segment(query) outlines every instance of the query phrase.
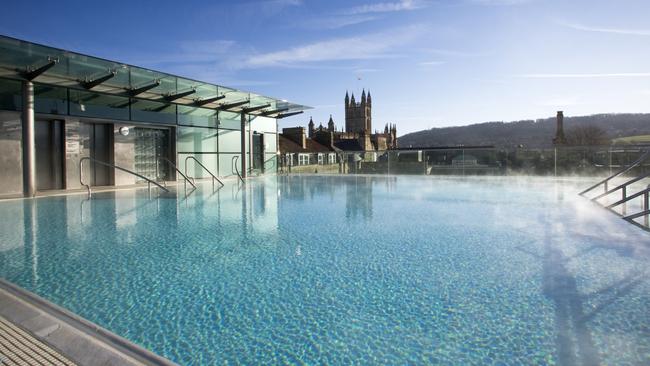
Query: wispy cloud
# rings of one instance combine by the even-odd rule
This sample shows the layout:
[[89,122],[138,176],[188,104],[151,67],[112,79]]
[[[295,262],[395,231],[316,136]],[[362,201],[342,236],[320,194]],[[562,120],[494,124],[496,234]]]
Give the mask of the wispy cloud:
[[500,6],[517,5],[518,5],[531,2],[533,0],[469,0],[470,2],[482,5]]
[[389,12],[396,12],[403,11],[420,9],[425,7],[426,5],[424,2],[416,0],[400,0],[402,1],[390,2],[382,2],[373,4],[369,4],[353,7],[348,10],[344,13],[351,14],[384,13]]
[[576,23],[565,23],[561,22],[559,23],[569,28],[583,31],[592,32],[606,33],[627,35],[646,36],[650,36],[650,29],[636,29],[618,28],[602,27],[598,27],[588,26]]
[[423,52],[430,54],[445,56],[460,57],[473,57],[486,55],[483,53],[473,52],[456,50],[448,49],[444,49],[428,48],[426,49],[422,49],[422,53]]
[[556,73],[527,74],[517,75],[515,76],[519,78],[542,79],[550,79],[573,78],[631,78],[650,77],[650,72],[645,73],[566,73],[568,74]]
[[327,16],[322,18],[314,19],[309,19],[304,22],[304,28],[319,29],[317,30],[328,29],[337,29],[349,26],[363,23],[379,19],[379,17],[372,15],[335,15],[331,16]]
[[424,27],[416,25],[389,31],[349,38],[339,38],[316,42],[283,50],[253,55],[247,59],[245,66],[252,68],[264,67],[293,66],[308,63],[328,61],[357,60],[396,57],[400,56],[396,49],[412,41],[424,32]]
[[426,67],[431,66],[438,66],[446,63],[444,62],[446,61],[423,61],[425,62],[420,62],[418,65]]

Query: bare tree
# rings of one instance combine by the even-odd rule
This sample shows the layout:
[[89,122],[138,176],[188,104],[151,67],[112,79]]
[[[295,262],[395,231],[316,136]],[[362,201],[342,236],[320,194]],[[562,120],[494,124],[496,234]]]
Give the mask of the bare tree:
[[592,125],[587,125],[583,126],[575,126],[567,130],[566,135],[567,145],[574,146],[591,146],[608,145],[610,141],[605,131],[599,127]]

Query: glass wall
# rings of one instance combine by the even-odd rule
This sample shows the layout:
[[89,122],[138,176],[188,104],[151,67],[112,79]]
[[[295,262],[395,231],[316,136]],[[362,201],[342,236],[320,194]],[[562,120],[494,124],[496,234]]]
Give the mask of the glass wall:
[[68,114],[68,103],[67,88],[57,87],[39,84],[34,84],[35,110],[36,113],[43,113],[59,115],[64,115]]
[[153,101],[136,99],[131,99],[131,120],[136,121],[172,124],[176,123],[177,105]]
[[77,90],[69,89],[70,114],[77,116],[97,117],[122,120],[129,120],[129,100],[128,98]]
[[[215,107],[209,108],[176,104],[170,101],[143,99],[149,97],[146,92],[133,96],[108,94],[100,92],[35,83],[34,88],[36,113],[97,118],[116,121],[128,121],[172,125],[176,125],[176,137],[177,165],[182,172],[185,168],[185,158],[193,156],[215,175],[228,176],[235,174],[234,164],[241,174],[241,114],[236,112],[217,111]],[[177,80],[154,72],[131,73],[135,79],[130,82],[135,87],[154,83],[158,85],[149,90],[160,93],[165,90],[183,90],[196,88],[196,101],[205,100],[221,95],[226,95],[230,103],[248,99],[250,94],[206,84],[199,85],[187,84],[177,85]],[[265,170],[273,169],[277,146],[277,124],[274,118],[249,116],[250,122],[245,133],[251,128],[255,133],[263,134]],[[17,111],[22,110],[22,82],[18,80],[0,78],[0,110]],[[197,164],[188,159],[188,172],[192,177],[206,178],[210,175]],[[257,100],[250,102],[256,105],[261,105],[263,101]],[[249,140],[245,139],[247,152]]]
[[5,79],[0,79],[0,109],[7,110],[18,111],[22,109],[22,84],[20,81]]
[[218,112],[213,109],[195,107],[187,106],[182,106],[178,105],[178,125],[185,125],[192,126],[211,127],[216,128],[218,123]]

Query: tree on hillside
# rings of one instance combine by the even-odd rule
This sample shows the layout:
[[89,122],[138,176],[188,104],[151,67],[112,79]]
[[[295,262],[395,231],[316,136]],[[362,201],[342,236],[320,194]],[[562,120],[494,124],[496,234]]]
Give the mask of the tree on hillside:
[[592,125],[579,125],[568,129],[566,133],[567,145],[574,146],[592,146],[607,145],[610,143],[606,131],[599,127]]

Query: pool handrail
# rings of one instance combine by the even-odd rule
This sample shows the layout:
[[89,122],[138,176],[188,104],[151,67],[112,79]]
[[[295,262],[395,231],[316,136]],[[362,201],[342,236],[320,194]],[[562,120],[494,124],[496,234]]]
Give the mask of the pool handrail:
[[90,157],[82,157],[79,161],[79,178],[80,184],[86,188],[89,196],[91,195],[91,185],[83,182],[83,163],[86,159],[95,163],[120,170],[138,177],[147,181],[149,192],[151,189],[151,185],[152,183],[158,187],[166,192],[169,192],[169,190],[158,183],[142,175],[125,168]]
[[[644,152],[639,158],[626,167],[622,169],[610,176],[593,185],[578,194],[583,196],[587,193],[596,188],[604,184],[605,192],[609,191],[608,190],[608,182],[613,179],[622,175],[628,172],[642,163],[650,156],[650,149]],[[615,191],[615,189],[611,191]]]
[[[158,167],[158,163],[162,160],[166,162],[172,167],[174,168],[176,172],[180,174],[184,179],[184,184],[189,183],[195,189],[197,188],[195,184],[190,180],[189,180],[187,176],[181,172],[175,164],[175,163],[166,157],[162,156],[159,156],[156,161],[157,169]],[[157,171],[159,171],[158,168]]]
[[204,170],[211,176],[212,180],[213,189],[214,189],[214,185],[215,179],[223,188],[224,184],[218,177],[217,177],[206,167],[197,159],[193,156],[191,155],[186,157],[185,162],[185,172],[186,180],[188,176],[192,180],[196,179],[194,177],[190,177],[187,172],[188,166],[188,160],[191,159],[197,163]]
[[239,158],[239,155],[235,155],[231,160],[231,164],[232,164],[231,168],[231,172],[234,174],[236,174],[241,182],[243,183],[245,182],[240,173],[237,166],[237,162]]

